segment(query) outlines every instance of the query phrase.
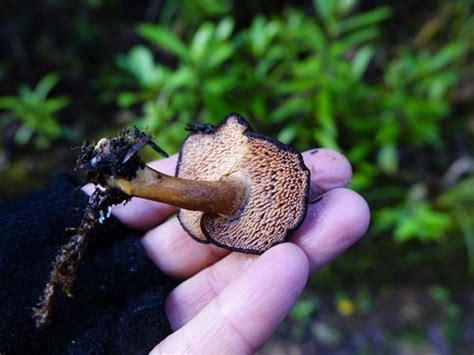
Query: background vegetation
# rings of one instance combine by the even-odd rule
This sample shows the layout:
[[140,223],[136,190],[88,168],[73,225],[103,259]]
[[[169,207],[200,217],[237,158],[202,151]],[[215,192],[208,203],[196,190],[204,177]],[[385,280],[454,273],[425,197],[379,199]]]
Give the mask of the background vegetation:
[[[379,315],[387,334],[416,345],[427,336],[429,317],[408,325],[409,332],[385,324],[383,303],[388,294],[407,291],[432,300],[441,336],[427,343],[455,349],[474,345],[466,334],[474,320],[460,315],[472,300],[472,282],[474,275],[474,134],[473,79],[474,19],[471,0],[449,2],[326,0],[300,1],[205,0],[128,2],[117,0],[43,0],[32,3],[6,0],[0,6],[0,124],[1,130],[0,163],[0,198],[12,198],[46,182],[52,171],[71,169],[76,153],[69,148],[84,140],[111,134],[123,126],[136,125],[151,131],[167,152],[175,152],[186,133],[183,126],[190,121],[217,123],[227,112],[236,111],[247,117],[256,130],[275,136],[301,150],[316,146],[332,147],[346,153],[354,168],[352,187],[367,199],[373,211],[373,223],[368,237],[313,279],[306,299],[298,304],[288,322],[293,339],[311,339],[324,348],[385,349],[386,343],[344,344],[344,331],[353,334],[356,328],[344,327],[333,320],[315,323],[311,320],[329,304],[344,319],[351,318],[359,326],[370,313]],[[313,289],[328,296],[326,301],[313,293]]]

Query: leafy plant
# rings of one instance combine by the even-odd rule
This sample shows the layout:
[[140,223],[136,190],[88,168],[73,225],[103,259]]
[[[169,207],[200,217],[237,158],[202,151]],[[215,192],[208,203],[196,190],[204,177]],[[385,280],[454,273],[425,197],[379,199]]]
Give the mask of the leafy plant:
[[158,25],[142,24],[137,31],[146,39],[179,59],[179,63],[176,69],[155,62],[151,50],[143,46],[138,46],[132,49],[128,55],[119,58],[119,64],[133,76],[141,89],[136,92],[123,92],[118,99],[119,106],[126,107],[139,102],[143,102],[144,119],[138,122],[138,126],[143,126],[154,132],[168,132],[160,142],[165,148],[176,147],[183,137],[184,124],[192,120],[197,120],[201,117],[214,117],[214,121],[231,109],[225,98],[238,81],[235,75],[222,76],[222,65],[234,54],[234,46],[228,42],[234,27],[233,21],[226,17],[217,24],[205,23],[197,30],[188,46],[167,29]]
[[457,227],[464,239],[469,262],[468,269],[471,276],[474,276],[474,211],[472,207],[474,204],[474,177],[470,176],[461,180],[461,181],[447,189],[437,199],[436,204],[441,208],[450,213],[452,221]]
[[[160,25],[144,24],[137,29],[140,35],[161,50],[174,56],[178,61],[176,68],[155,62],[152,50],[142,46],[134,47],[128,55],[119,58],[119,64],[132,75],[140,87],[139,91],[122,93],[117,102],[124,107],[144,101],[143,110],[145,116],[141,123],[158,133],[163,127],[194,120],[215,121],[231,110],[238,110],[265,125],[276,125],[284,128],[279,135],[280,139],[291,143],[297,136],[299,145],[303,148],[313,144],[315,138],[326,145],[337,147],[335,124],[330,106],[331,95],[338,95],[359,79],[374,51],[367,46],[357,57],[354,69],[343,57],[349,50],[374,38],[378,33],[374,25],[389,15],[387,8],[381,8],[343,21],[342,17],[351,9],[347,6],[328,9],[320,16],[330,32],[326,33],[318,24],[318,19],[309,17],[297,11],[289,11],[284,19],[267,19],[261,16],[255,18],[249,29],[233,34],[234,22],[228,17],[214,24],[208,22],[200,25],[189,39],[182,39],[168,29]],[[336,23],[332,20],[336,15],[341,17],[341,21]],[[335,72],[325,66],[334,63]],[[316,115],[316,122],[312,123],[309,117]],[[323,128],[317,132],[312,133],[316,128]],[[346,83],[344,88],[336,84]],[[335,77],[338,81],[332,85]]]
[[60,137],[63,133],[63,129],[57,120],[55,116],[59,111],[68,105],[69,100],[64,96],[49,98],[49,94],[59,80],[56,74],[50,73],[42,78],[33,89],[25,85],[20,86],[17,96],[4,96],[0,97],[0,111],[2,111],[2,125],[6,125],[10,122],[15,122],[19,125],[14,137],[15,143],[23,145],[33,140],[38,148],[47,148],[53,139]]

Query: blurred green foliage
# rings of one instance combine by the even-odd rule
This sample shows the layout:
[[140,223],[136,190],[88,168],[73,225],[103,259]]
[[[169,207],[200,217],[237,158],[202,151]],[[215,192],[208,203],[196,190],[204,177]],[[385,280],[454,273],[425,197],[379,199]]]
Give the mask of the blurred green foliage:
[[[391,15],[390,7],[380,7],[362,12],[354,12],[358,1],[333,1],[315,0],[310,14],[290,7],[278,16],[255,16],[248,27],[236,29],[232,17],[224,17],[217,21],[191,22],[184,31],[173,24],[145,23],[138,26],[137,33],[146,41],[118,58],[118,65],[128,73],[132,89],[122,92],[117,99],[119,106],[126,109],[140,104],[142,115],[135,123],[153,132],[167,149],[175,151],[185,135],[183,128],[188,121],[216,122],[228,112],[237,111],[248,117],[254,126],[301,150],[316,146],[323,146],[342,150],[349,158],[354,168],[352,187],[375,199],[373,232],[392,234],[395,242],[404,242],[414,238],[424,242],[438,241],[452,234],[461,233],[465,238],[472,270],[474,270],[474,256],[472,243],[474,212],[472,208],[457,208],[458,200],[452,196],[449,203],[441,195],[449,192],[441,186],[427,186],[425,172],[412,160],[424,149],[427,156],[440,154],[450,143],[451,137],[443,135],[443,122],[453,118],[451,93],[457,84],[471,47],[473,16],[463,18],[468,10],[468,2],[451,6],[453,20],[464,18],[453,31],[453,38],[447,42],[433,42],[420,47],[409,43],[390,47],[383,43],[381,26]],[[474,191],[472,179],[458,183],[470,191]],[[167,61],[159,60],[160,56],[172,57]]]
[[14,138],[15,143],[21,145],[26,144],[32,140],[38,148],[46,148],[50,146],[51,141],[65,134],[63,128],[57,120],[56,113],[68,105],[69,99],[64,96],[49,98],[49,94],[60,79],[56,74],[50,73],[42,78],[33,89],[25,85],[20,86],[17,96],[0,96],[0,127],[5,127],[13,122],[19,123],[19,126],[15,133]]
[[289,314],[290,318],[300,323],[307,323],[311,318],[312,314],[316,311],[318,304],[318,299],[302,299],[298,300],[292,308]]

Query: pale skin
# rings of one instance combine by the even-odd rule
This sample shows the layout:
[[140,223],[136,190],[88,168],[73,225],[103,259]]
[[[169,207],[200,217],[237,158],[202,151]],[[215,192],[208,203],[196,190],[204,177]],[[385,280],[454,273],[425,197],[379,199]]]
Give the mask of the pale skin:
[[[166,274],[183,281],[167,297],[165,307],[173,332],[153,349],[152,353],[226,353],[253,353],[264,344],[287,314],[305,286],[309,276],[315,273],[364,235],[369,225],[370,213],[367,203],[361,196],[346,187],[351,180],[352,170],[346,158],[338,152],[328,149],[319,149],[303,153],[305,163],[311,172],[312,199],[319,195],[324,198],[310,205],[304,222],[287,243],[276,246],[259,256],[230,252],[211,245],[198,243],[188,236],[175,217],[165,221],[176,210],[171,206],[135,198],[125,205],[115,207],[113,213],[124,225],[147,232],[141,240],[146,252],[153,262]],[[149,164],[165,174],[173,175],[177,157],[172,157]],[[94,187],[87,185],[84,189],[89,194]]]

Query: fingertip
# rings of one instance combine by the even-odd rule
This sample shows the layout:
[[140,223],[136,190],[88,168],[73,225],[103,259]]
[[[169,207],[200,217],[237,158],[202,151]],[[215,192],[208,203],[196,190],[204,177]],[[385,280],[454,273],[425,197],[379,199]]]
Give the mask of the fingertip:
[[312,194],[321,193],[335,188],[347,186],[350,182],[352,178],[352,167],[348,159],[342,154],[336,150],[324,148],[319,148],[304,152],[303,157],[304,161],[311,174],[311,186]]
[[370,208],[366,200],[359,194],[351,190],[343,189],[351,192],[349,199],[351,199],[350,203],[354,206],[352,213],[353,213],[352,220],[358,221],[354,230],[354,234],[359,236],[359,238],[365,235],[369,227],[371,218],[371,213]]
[[270,258],[272,263],[278,262],[274,267],[279,267],[282,274],[294,275],[301,281],[305,283],[309,273],[309,261],[305,252],[298,246],[296,244],[287,242],[276,245],[268,250],[262,255],[262,259]]
[[[324,213],[322,215],[333,219],[332,220],[332,224],[338,227],[341,232],[345,230],[345,233],[340,233],[348,239],[355,239],[354,242],[365,234],[368,229],[370,221],[370,210],[367,202],[361,195],[354,191],[346,188],[337,188],[330,191],[323,196],[324,203],[320,206],[315,205],[315,209],[312,214]],[[324,211],[320,210],[324,207]]]
[[314,204],[310,205],[303,225],[294,233],[292,241],[301,247],[308,256],[310,263],[310,270],[314,271],[325,265],[363,236],[367,231],[370,221],[370,211],[367,203],[360,195],[353,191],[345,188],[338,188],[329,191],[323,195],[322,199]]

